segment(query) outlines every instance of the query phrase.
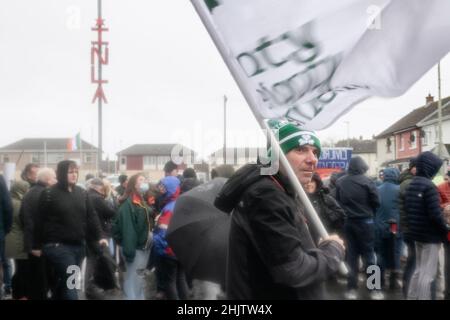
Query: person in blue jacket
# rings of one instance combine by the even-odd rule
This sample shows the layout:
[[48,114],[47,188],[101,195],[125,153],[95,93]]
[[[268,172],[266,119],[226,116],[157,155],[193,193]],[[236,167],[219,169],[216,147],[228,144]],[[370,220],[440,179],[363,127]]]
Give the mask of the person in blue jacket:
[[387,168],[383,170],[383,183],[377,187],[380,199],[380,206],[377,210],[375,217],[375,225],[376,235],[375,248],[377,255],[377,263],[381,270],[381,285],[384,289],[385,271],[390,269],[390,278],[389,285],[390,289],[395,289],[400,269],[401,237],[398,231],[399,219],[399,213],[398,206],[400,187],[398,183],[399,174],[399,170],[395,168]]

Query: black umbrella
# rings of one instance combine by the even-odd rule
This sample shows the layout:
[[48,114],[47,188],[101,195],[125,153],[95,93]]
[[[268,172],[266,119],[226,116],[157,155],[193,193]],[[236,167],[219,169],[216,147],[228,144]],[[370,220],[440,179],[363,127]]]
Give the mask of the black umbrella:
[[217,178],[207,183],[199,186],[182,195],[177,199],[173,216],[169,225],[167,235],[167,239],[177,258],[189,276],[195,279],[212,281],[225,286],[226,261],[228,246],[228,238],[230,226],[230,216],[216,208],[213,204],[217,195],[227,180],[223,178]]

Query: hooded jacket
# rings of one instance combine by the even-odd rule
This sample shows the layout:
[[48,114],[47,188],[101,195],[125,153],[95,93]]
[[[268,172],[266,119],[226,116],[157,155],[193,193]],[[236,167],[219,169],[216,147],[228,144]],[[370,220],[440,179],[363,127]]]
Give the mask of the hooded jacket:
[[154,232],[154,245],[157,255],[160,256],[175,259],[175,255],[172,249],[167,242],[166,235],[169,224],[172,217],[175,205],[176,200],[180,194],[180,180],[176,177],[171,176],[167,176],[161,180],[161,184],[165,187],[166,191],[163,197],[163,207],[161,213],[157,219],[156,226]]
[[375,184],[368,177],[364,176],[368,169],[367,165],[361,157],[358,156],[351,159],[349,165],[348,174],[338,179],[336,185],[336,199],[345,211],[348,219],[363,219],[372,218],[380,204],[378,193]]
[[335,200],[336,198],[336,184],[338,179],[346,175],[346,172],[342,171],[343,172],[333,172],[330,177],[329,179],[329,183],[328,187],[329,189],[329,193]]
[[215,207],[229,214],[232,210],[229,243],[226,292],[228,299],[319,299],[324,298],[323,281],[337,270],[344,253],[342,248],[335,241],[326,241],[317,247],[314,243],[308,229],[301,205],[286,179],[282,175],[269,176],[260,174],[261,165],[250,164],[241,168],[228,180],[215,200]]
[[38,213],[35,221],[34,236],[34,245],[36,249],[41,249],[44,244],[51,243],[59,243],[75,245],[83,245],[88,241],[97,241],[101,239],[102,233],[98,216],[94,210],[91,202],[88,198],[86,191],[76,185],[72,186],[72,192],[68,188],[69,186],[67,176],[70,167],[75,162],[66,160],[58,163],[57,172],[58,183],[42,192],[40,196]]
[[382,184],[377,188],[380,198],[380,206],[376,212],[375,221],[376,230],[379,238],[387,238],[390,234],[390,220],[394,220],[398,225],[399,221],[399,215],[398,206],[400,187],[398,184],[399,171],[395,168],[387,168],[383,170],[384,175],[384,179]]
[[6,183],[2,175],[0,175],[0,239],[10,231],[12,224],[12,220],[13,210],[10,196],[7,188]]
[[[345,217],[345,211],[341,208],[337,202],[329,193],[329,189],[324,186],[322,181],[318,175],[314,173],[313,181],[316,181],[316,190],[313,194],[308,194],[310,201],[320,218],[324,225],[324,226],[329,233],[335,233],[342,234]],[[320,238],[311,230],[314,240]]]
[[414,176],[410,171],[410,169],[406,169],[400,174],[399,179],[400,186],[399,191],[399,214],[400,222],[399,229],[406,241],[407,239],[408,241],[408,228],[407,217],[404,205],[405,201],[405,196],[406,190],[414,177]]
[[16,181],[11,187],[10,193],[11,195],[13,207],[13,222],[11,232],[6,236],[5,243],[5,257],[12,259],[27,259],[28,255],[24,250],[24,226],[23,222],[20,218],[19,213],[23,197],[27,192],[29,188],[29,183],[22,181]]
[[431,180],[438,172],[443,162],[437,156],[430,152],[424,152],[417,157],[417,170],[416,175],[412,180],[405,192],[405,200],[404,205],[407,217],[408,229],[408,238],[414,241],[426,243],[439,243],[444,241],[447,233],[447,227],[444,220],[439,200],[439,194],[437,188]]

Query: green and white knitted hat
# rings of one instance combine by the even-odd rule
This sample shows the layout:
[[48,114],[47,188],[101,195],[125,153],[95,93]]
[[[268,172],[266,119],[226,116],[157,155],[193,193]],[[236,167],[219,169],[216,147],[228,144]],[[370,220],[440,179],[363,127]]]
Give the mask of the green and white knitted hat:
[[[320,157],[321,149],[321,144],[319,139],[316,134],[312,131],[308,131],[301,128],[291,122],[271,119],[267,122],[269,126],[277,137],[279,141],[280,146],[284,154],[286,154],[293,149],[305,145],[311,145],[317,148]],[[269,156],[271,152],[271,148],[269,148],[268,152]]]

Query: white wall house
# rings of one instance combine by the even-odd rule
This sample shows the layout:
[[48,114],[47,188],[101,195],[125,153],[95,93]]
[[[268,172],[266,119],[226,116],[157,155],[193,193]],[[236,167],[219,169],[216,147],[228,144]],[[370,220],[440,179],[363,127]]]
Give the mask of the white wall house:
[[[422,127],[421,133],[422,145],[422,151],[433,151],[438,145],[439,138],[438,119],[438,112],[436,111],[418,123],[418,126]],[[448,102],[442,106],[442,138],[444,144],[450,144],[450,102]]]

